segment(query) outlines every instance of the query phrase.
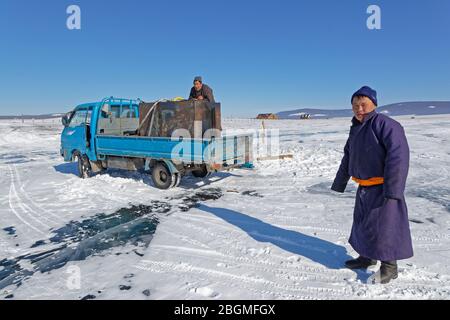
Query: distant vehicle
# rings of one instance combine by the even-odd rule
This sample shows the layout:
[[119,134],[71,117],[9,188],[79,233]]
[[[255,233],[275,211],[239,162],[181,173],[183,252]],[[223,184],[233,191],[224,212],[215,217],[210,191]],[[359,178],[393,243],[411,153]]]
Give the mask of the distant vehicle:
[[[64,128],[62,132],[60,153],[66,162],[77,161],[79,178],[86,178],[110,168],[129,170],[151,170],[151,176],[155,186],[161,189],[167,189],[177,186],[184,175],[191,173],[196,177],[204,178],[212,172],[239,167],[252,167],[252,135],[244,135],[222,136],[220,129],[220,104],[197,101],[160,101],[149,104],[139,100],[111,98],[98,102],[81,104],[61,118]],[[185,129],[184,133],[194,133],[196,126],[194,122],[203,124],[202,137],[179,135],[177,129]],[[208,129],[216,129],[213,135],[208,134]]]

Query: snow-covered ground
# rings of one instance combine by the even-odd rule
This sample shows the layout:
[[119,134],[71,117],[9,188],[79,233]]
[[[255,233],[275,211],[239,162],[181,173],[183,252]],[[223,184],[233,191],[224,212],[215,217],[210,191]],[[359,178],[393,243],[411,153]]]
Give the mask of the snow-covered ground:
[[[409,208],[415,256],[399,263],[401,271],[398,279],[388,285],[368,285],[364,283],[376,268],[368,272],[353,272],[342,267],[344,260],[356,254],[347,243],[352,221],[355,186],[350,183],[347,194],[333,194],[329,189],[339,164],[351,119],[266,121],[266,129],[280,129],[281,153],[294,153],[293,160],[255,162],[254,170],[239,170],[215,174],[206,182],[188,176],[178,188],[167,191],[155,190],[147,174],[113,171],[84,180],[75,177],[75,164],[63,163],[59,153],[59,135],[61,128],[59,120],[0,121],[0,298],[27,299],[321,299],[450,299],[450,120],[448,116],[397,117],[405,127],[411,148],[411,168],[407,188],[407,201]],[[234,131],[241,129],[259,129],[261,122],[254,120],[224,120],[224,127]]]

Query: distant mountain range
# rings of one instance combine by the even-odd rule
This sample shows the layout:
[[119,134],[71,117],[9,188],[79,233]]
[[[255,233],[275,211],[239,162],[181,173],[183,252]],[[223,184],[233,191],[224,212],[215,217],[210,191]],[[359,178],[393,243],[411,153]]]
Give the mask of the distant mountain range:
[[[377,108],[377,112],[391,116],[414,115],[427,115],[446,114],[450,114],[450,101],[430,101],[428,102],[408,102],[391,104]],[[298,119],[301,115],[308,114],[313,118],[326,118],[349,117],[353,116],[353,113],[351,109],[346,109],[330,110],[324,109],[305,108],[288,111],[278,112],[277,114],[280,119]]]

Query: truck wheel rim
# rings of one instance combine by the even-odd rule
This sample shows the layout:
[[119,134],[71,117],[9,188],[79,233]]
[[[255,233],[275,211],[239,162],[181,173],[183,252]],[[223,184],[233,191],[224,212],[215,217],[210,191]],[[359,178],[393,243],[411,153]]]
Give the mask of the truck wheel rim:
[[167,177],[168,177],[166,173],[164,171],[160,171],[160,175],[158,176],[160,176],[160,180],[165,183],[166,181],[167,183]]

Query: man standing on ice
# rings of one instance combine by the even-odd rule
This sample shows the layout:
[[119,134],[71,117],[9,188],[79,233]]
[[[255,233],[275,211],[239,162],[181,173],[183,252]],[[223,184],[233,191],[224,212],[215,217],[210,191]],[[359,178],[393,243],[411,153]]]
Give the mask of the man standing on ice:
[[409,148],[403,127],[396,121],[383,114],[379,114],[375,110],[377,106],[377,92],[366,85],[352,95],[352,104],[354,115],[350,132],[344,151],[344,156],[331,189],[343,193],[351,176],[359,186],[357,191],[351,235],[349,241],[356,252],[360,255],[357,259],[346,261],[345,266],[351,269],[365,269],[381,261],[381,267],[377,275],[379,281],[384,284],[398,277],[397,260],[407,259],[413,256],[413,251],[408,217],[408,213],[404,195],[405,186],[409,168]]

